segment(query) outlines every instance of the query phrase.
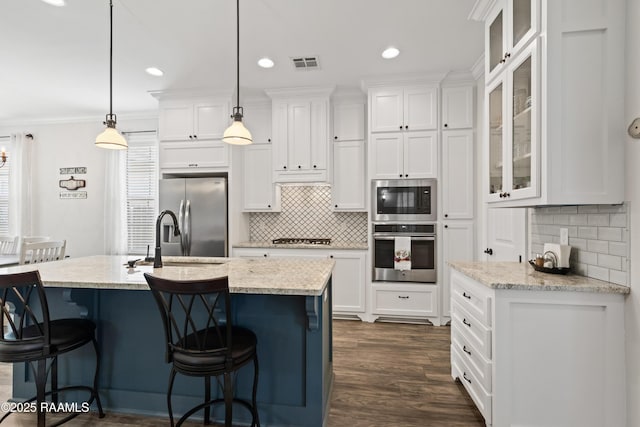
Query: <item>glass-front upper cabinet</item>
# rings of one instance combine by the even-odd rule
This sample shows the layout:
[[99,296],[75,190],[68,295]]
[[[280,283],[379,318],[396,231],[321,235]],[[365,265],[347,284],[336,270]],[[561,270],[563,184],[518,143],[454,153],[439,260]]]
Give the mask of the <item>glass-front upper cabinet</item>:
[[489,53],[486,59],[486,70],[487,81],[492,80],[510,61],[514,57],[532,40],[539,30],[539,20],[540,0],[503,0],[498,2],[486,22],[485,35],[485,52]]
[[505,72],[487,86],[486,103],[489,123],[487,127],[489,133],[487,137],[488,145],[488,202],[513,200],[539,196],[538,130],[539,126],[538,106],[539,96],[538,41],[534,41],[511,61]]

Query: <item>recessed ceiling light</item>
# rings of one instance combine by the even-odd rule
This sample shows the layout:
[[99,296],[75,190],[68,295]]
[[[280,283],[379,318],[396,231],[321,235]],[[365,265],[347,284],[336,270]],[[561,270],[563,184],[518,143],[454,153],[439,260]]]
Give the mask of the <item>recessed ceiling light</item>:
[[66,4],[65,0],[41,0],[44,2],[51,5],[59,7],[65,6]]
[[159,77],[164,75],[163,71],[155,67],[150,67],[145,69],[146,72],[151,75],[154,76]]
[[390,47],[388,48],[382,52],[382,57],[386,59],[390,59],[394,58],[398,56],[400,52],[397,48],[393,47]]
[[269,58],[265,57],[262,58],[258,60],[258,65],[263,68],[272,68],[274,65],[274,61]]

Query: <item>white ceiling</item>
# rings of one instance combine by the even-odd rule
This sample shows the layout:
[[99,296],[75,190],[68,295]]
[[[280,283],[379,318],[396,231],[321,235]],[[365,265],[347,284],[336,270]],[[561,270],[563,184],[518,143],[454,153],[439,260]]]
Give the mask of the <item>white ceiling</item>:
[[[240,78],[242,95],[262,93],[265,88],[311,86],[359,87],[362,78],[413,73],[469,70],[483,52],[483,25],[467,18],[475,0],[240,0]],[[67,0],[67,7],[54,7],[37,0],[2,0],[0,8],[0,124],[33,120],[90,117],[102,117],[108,112],[109,68],[109,0]],[[236,56],[236,1],[229,0],[114,0],[114,113],[121,115],[157,109],[157,102],[148,91],[193,89],[216,90],[235,88]],[[322,69],[313,71],[294,71],[290,57],[317,54]],[[379,53],[390,44],[401,49],[401,55],[393,60],[383,60]],[[255,62],[262,56],[270,56],[277,65],[269,70],[259,68]],[[160,78],[147,75],[144,70],[150,66],[157,66],[166,73]]]

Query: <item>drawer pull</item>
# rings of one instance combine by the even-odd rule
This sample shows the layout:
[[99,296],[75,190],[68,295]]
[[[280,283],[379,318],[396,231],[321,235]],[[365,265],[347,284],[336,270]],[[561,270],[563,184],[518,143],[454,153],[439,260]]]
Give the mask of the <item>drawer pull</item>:
[[462,296],[470,300],[471,299],[471,295],[466,294],[466,292],[463,292]]
[[464,380],[466,380],[470,385],[471,383],[471,381],[468,377],[467,379],[466,372],[463,372],[463,376]]
[[463,351],[469,355],[471,355],[471,353],[468,349],[467,351],[466,345],[463,346]]
[[469,327],[471,327],[471,323],[467,322],[466,318],[463,319],[463,324],[464,324]]
[[398,298],[401,299],[408,299],[411,297],[407,296],[400,296],[399,294]]

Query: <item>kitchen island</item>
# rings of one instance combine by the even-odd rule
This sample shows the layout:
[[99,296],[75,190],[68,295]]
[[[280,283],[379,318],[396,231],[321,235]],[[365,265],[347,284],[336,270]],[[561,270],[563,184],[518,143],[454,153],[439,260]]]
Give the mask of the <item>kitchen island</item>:
[[[92,256],[27,266],[20,266],[0,269],[0,274],[38,269],[46,288],[52,317],[86,317],[96,322],[102,359],[99,386],[103,405],[107,411],[166,416],[166,394],[170,366],[165,363],[165,343],[159,312],[143,276],[145,272],[173,280],[185,280],[228,276],[235,324],[254,330],[258,338],[258,356],[260,368],[257,398],[261,424],[272,426],[322,426],[327,416],[332,380],[331,277],[334,261],[326,259],[281,259],[247,260],[231,258],[201,258],[163,257],[165,266],[159,270],[145,264],[128,269],[126,256]],[[82,348],[60,359],[59,383],[82,382],[90,383],[94,357],[91,350]],[[178,376],[173,391],[174,414],[178,415],[203,401],[203,379]],[[16,399],[33,396],[35,388],[32,375],[22,363],[14,366],[13,394]],[[237,395],[250,396],[252,369],[241,369],[237,379]],[[239,409],[234,412],[234,422],[241,424],[251,422],[248,414]],[[222,412],[215,412],[216,419],[223,419]]]
[[451,359],[452,377],[460,380],[484,417],[487,425],[498,427],[518,425],[599,427],[604,426],[624,426],[626,410],[624,341],[624,298],[630,291],[629,287],[576,275],[559,275],[537,272],[528,264],[512,262],[451,262]]

